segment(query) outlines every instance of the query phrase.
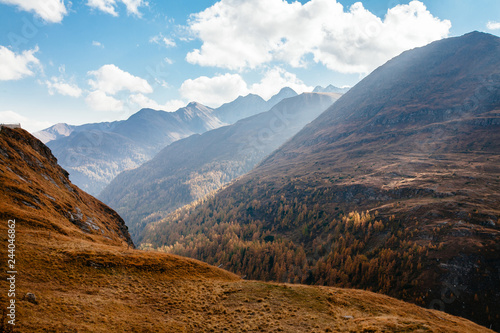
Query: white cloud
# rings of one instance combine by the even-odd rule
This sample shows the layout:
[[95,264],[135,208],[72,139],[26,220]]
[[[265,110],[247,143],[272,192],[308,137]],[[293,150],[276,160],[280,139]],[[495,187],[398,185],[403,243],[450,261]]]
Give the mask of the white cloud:
[[144,93],[152,93],[153,89],[145,79],[133,75],[123,70],[112,64],[106,64],[97,70],[88,72],[88,76],[94,76],[88,82],[92,90],[86,98],[86,102],[92,109],[100,111],[119,111],[123,110],[125,104],[124,101],[115,98],[114,95],[123,91],[133,93],[140,93],[141,96]]
[[97,41],[92,41],[92,45],[97,47],[104,48],[103,44]]
[[93,110],[100,111],[119,111],[123,110],[124,103],[122,101],[118,100],[111,96],[109,96],[104,92],[99,90],[95,90],[97,91],[90,92],[86,98],[86,102]]
[[299,94],[312,91],[315,87],[308,86],[301,81],[294,73],[290,73],[279,67],[275,67],[267,71],[261,81],[252,85],[250,89],[252,93],[256,94],[267,100],[280,91],[284,87],[288,87],[292,89]]
[[487,23],[487,28],[490,30],[500,30],[500,22],[497,22],[491,21]]
[[56,77],[52,77],[51,80],[45,80],[45,84],[48,88],[49,94],[52,95],[56,93],[76,98],[81,96],[82,90],[75,84],[68,83],[64,81],[64,79]]
[[189,24],[189,30],[203,42],[202,47],[187,54],[186,59],[189,63],[233,69],[253,68],[274,61],[282,61],[296,67],[306,66],[306,57],[312,55],[315,62],[325,64],[329,69],[345,73],[367,73],[407,49],[425,45],[432,41],[448,36],[452,24],[447,20],[441,20],[433,16],[420,1],[413,1],[405,5],[398,5],[388,11],[383,20],[365,9],[360,2],[355,3],[346,12],[341,4],[334,0],[311,0],[304,4],[297,2],[290,3],[282,0],[222,0],[202,12],[192,15]]
[[16,5],[19,9],[30,12],[33,12],[40,17],[45,21],[51,23],[58,23],[62,21],[64,16],[67,15],[67,10],[64,4],[64,0],[0,0],[0,2],[9,5]]
[[179,100],[171,100],[164,104],[160,104],[153,100],[142,94],[132,94],[129,98],[129,102],[141,108],[149,108],[157,110],[161,110],[170,112],[178,110],[180,108],[185,106],[187,104],[183,101]]
[[0,45],[0,81],[13,80],[17,80],[27,76],[31,76],[34,75],[32,68],[38,66],[40,64],[38,59],[33,55],[38,51],[38,47],[32,50],[23,51],[21,54],[17,54],[5,47]]
[[114,0],[88,0],[87,5],[91,7],[92,8],[100,10],[106,13],[116,17],[118,14],[115,10],[116,1]]
[[171,39],[164,37],[163,39],[163,43],[168,47],[175,47],[176,45],[175,41],[172,39]]
[[195,79],[189,79],[183,82],[180,89],[180,93],[182,97],[190,101],[195,101],[211,107],[216,107],[226,102],[233,100],[239,96],[242,95],[248,94],[247,84],[239,74],[225,74],[223,75],[219,75],[211,78],[204,76],[199,77]]
[[139,11],[139,7],[148,5],[148,3],[142,0],[88,0],[87,3],[88,6],[94,9],[97,9],[103,12],[111,15],[117,17],[118,15],[117,10],[116,12],[117,3],[123,3],[126,7],[128,15],[132,14],[140,18],[142,15]]
[[0,111],[0,123],[20,123],[21,127],[32,133],[49,127],[54,124],[47,121],[41,121],[33,119],[28,118],[17,113],[9,110],[10,111]]
[[133,14],[139,17],[143,16],[142,15],[138,10],[139,7],[148,5],[148,3],[142,0],[121,0],[126,6],[128,15],[129,14]]
[[107,94],[113,95],[120,91],[127,90],[131,92],[149,93],[153,92],[153,89],[146,80],[124,71],[112,64],[107,64],[95,71],[89,71],[87,75],[94,76],[95,79],[90,79],[88,82],[93,89],[101,91]]
[[154,36],[149,39],[150,44],[151,43],[154,43],[160,45],[162,45],[166,47],[175,47],[176,45],[175,41],[173,39],[165,37],[161,33],[159,34]]

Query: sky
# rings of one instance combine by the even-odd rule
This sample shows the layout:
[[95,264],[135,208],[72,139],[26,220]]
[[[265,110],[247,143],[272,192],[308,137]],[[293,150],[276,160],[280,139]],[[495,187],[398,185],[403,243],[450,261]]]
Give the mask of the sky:
[[132,0],[85,0],[72,2],[61,0],[0,0],[0,123],[21,123],[23,127],[32,132],[63,122],[75,125],[86,123],[125,119],[142,108],[174,111],[192,101],[215,107],[253,92],[266,100],[287,85],[300,93],[310,91],[317,85],[353,86],[377,67],[406,50],[422,46],[439,39],[461,35],[476,30],[500,36],[500,0],[422,0],[418,1],[390,0],[305,0],[301,1],[269,0],[186,0],[182,1]]

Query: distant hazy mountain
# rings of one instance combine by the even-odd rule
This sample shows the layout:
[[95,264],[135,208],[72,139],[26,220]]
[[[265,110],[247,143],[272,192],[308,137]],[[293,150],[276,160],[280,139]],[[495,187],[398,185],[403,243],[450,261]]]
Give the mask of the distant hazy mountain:
[[[273,280],[366,289],[466,317],[500,332],[500,167],[500,37],[474,32],[461,37],[445,39],[405,52],[378,68],[345,94],[327,110],[252,170],[196,208],[177,212],[161,222],[146,226],[143,242],[212,263],[224,263],[225,267],[254,279]],[[255,261],[255,253],[267,253]]]
[[314,92],[319,92],[338,93],[343,94],[349,91],[350,87],[348,87],[340,88],[332,85],[328,85],[327,87],[316,86],[313,91]]
[[264,99],[257,95],[251,94],[245,96],[241,96],[232,102],[224,104],[215,110],[214,114],[222,121],[228,124],[231,124],[239,120],[255,114],[269,110],[268,104]]
[[212,130],[200,135],[194,135],[171,144],[158,153],[152,160],[133,170],[126,171],[118,175],[102,192],[99,196],[102,200],[119,211],[126,220],[132,234],[136,237],[147,222],[159,220],[171,211],[202,197],[239,176],[249,171],[267,155],[277,148],[296,133],[306,124],[314,119],[340,96],[339,94],[313,93],[306,93],[301,95],[282,100],[270,110],[239,121],[232,125]]
[[113,122],[92,123],[80,125],[71,125],[64,123],[59,123],[48,128],[37,132],[33,133],[33,137],[34,136],[46,144],[51,141],[66,137],[70,135],[75,132],[79,132],[95,130],[106,131],[110,131],[119,121]]
[[69,171],[71,180],[78,186],[91,194],[96,195],[121,171],[134,168],[149,160],[160,150],[168,144],[196,133],[201,133],[268,110],[284,98],[298,95],[291,88],[284,88],[267,102],[255,94],[241,97],[214,110],[196,102],[191,103],[185,107],[173,113],[148,109],[143,109],[124,121],[97,123],[74,126],[61,123],[33,134],[51,148],[63,167]]
[[297,96],[297,93],[292,89],[288,87],[284,87],[275,95],[270,98],[267,102],[268,106],[268,110],[272,107],[277,104],[284,99],[292,97]]
[[277,94],[267,101],[258,95],[250,94],[246,96],[240,96],[234,101],[223,105],[216,109],[214,113],[220,120],[228,124],[232,124],[239,120],[271,109],[271,108],[282,100],[286,98],[297,96],[297,94],[293,89],[285,87]]
[[52,126],[44,130],[40,131],[37,132],[33,134],[34,136],[44,143],[64,137],[69,136],[73,131],[73,130],[76,126],[69,125],[64,123],[59,123],[57,124]]
[[71,180],[81,188],[92,194],[97,194],[118,174],[124,170],[134,168],[152,158],[160,149],[173,142],[196,133],[201,133],[224,125],[213,113],[212,109],[197,103],[192,103],[176,112],[157,111],[150,109],[143,109],[126,120],[109,123],[89,124],[69,128],[73,131],[67,136],[60,136],[56,139],[47,143],[61,164],[70,174]]

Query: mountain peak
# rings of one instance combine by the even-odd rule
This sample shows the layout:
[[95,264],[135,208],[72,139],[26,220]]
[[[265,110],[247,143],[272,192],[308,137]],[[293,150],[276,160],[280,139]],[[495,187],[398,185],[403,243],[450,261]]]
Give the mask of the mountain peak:
[[292,97],[297,95],[297,94],[292,88],[288,87],[284,87],[274,96],[287,96]]
[[35,137],[44,143],[54,140],[61,137],[69,136],[73,131],[75,127],[64,123],[58,123],[43,130],[33,133]]
[[489,33],[483,32],[481,32],[476,30],[468,33],[467,33],[460,37],[460,36],[456,38],[471,37],[490,37],[499,38]]
[[279,92],[278,94],[287,93],[295,93],[295,92],[292,88],[288,87],[283,87]]
[[240,96],[231,102],[226,103],[215,109],[215,113],[220,120],[228,124],[233,124],[239,120],[268,110],[269,108],[266,102],[260,96],[253,94],[249,94],[245,96]]
[[292,88],[288,87],[283,87],[277,94],[273,96],[267,101],[270,107],[274,106],[282,100],[286,98],[294,97],[298,95]]
[[189,110],[189,111],[193,112],[212,113],[214,109],[198,102],[192,101],[194,102],[190,102],[186,107],[179,109],[185,112]]
[[190,102],[186,107],[187,108],[197,108],[201,106],[205,106],[204,105],[198,102],[194,101]]
[[140,109],[137,113],[136,111],[136,114],[141,113],[147,114],[148,113],[154,113],[159,111],[161,110],[157,110],[150,108],[144,108]]

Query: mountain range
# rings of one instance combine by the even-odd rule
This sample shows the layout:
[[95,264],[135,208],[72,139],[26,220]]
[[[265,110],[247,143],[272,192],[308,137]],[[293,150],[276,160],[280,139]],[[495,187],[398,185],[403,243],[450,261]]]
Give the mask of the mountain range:
[[[15,251],[7,256],[8,251],[2,251],[0,258],[6,263],[10,256],[15,257],[15,272],[2,271],[0,302],[3,310],[15,303],[15,327],[7,322],[12,320],[5,310],[1,312],[0,331],[5,332],[143,332],[276,331],[299,332],[309,331],[342,332],[383,330],[412,331],[416,328],[444,332],[491,332],[484,328],[464,319],[421,308],[381,295],[359,290],[266,283],[242,280],[239,276],[198,261],[172,255],[134,249],[123,221],[115,212],[71,183],[65,170],[60,167],[48,147],[25,131],[0,126],[0,218],[5,222],[0,224],[0,238],[4,244],[14,235]],[[15,291],[15,298],[8,293]]]
[[122,171],[135,168],[149,160],[164,147],[173,142],[191,135],[204,132],[252,115],[268,110],[284,98],[297,95],[291,88],[284,88],[267,102],[254,94],[239,98],[216,109],[209,108],[199,103],[193,102],[175,112],[167,112],[148,109],[143,109],[131,116],[127,120],[74,126],[65,124],[57,124],[45,130],[35,133],[37,137],[46,143],[60,161],[61,165],[70,173],[71,180],[78,186],[91,194],[96,195],[115,177]]
[[387,294],[426,307],[438,309],[465,317],[500,331],[500,219],[500,38],[487,34],[474,32],[460,37],[444,39],[403,53],[377,69],[346,93],[327,110],[248,173],[203,202],[174,212],[161,221],[146,226],[141,245],[199,259],[253,279],[360,288]]
[[[160,220],[172,211],[203,197],[250,170],[265,157],[290,138],[332,104],[341,95],[322,93],[305,93],[298,96],[284,99],[269,110],[243,119],[232,125],[225,126],[177,141],[164,148],[150,161],[135,169],[122,172],[98,195],[101,200],[117,210],[126,221],[134,238],[138,236],[147,223]],[[240,99],[255,98],[250,95]]]

